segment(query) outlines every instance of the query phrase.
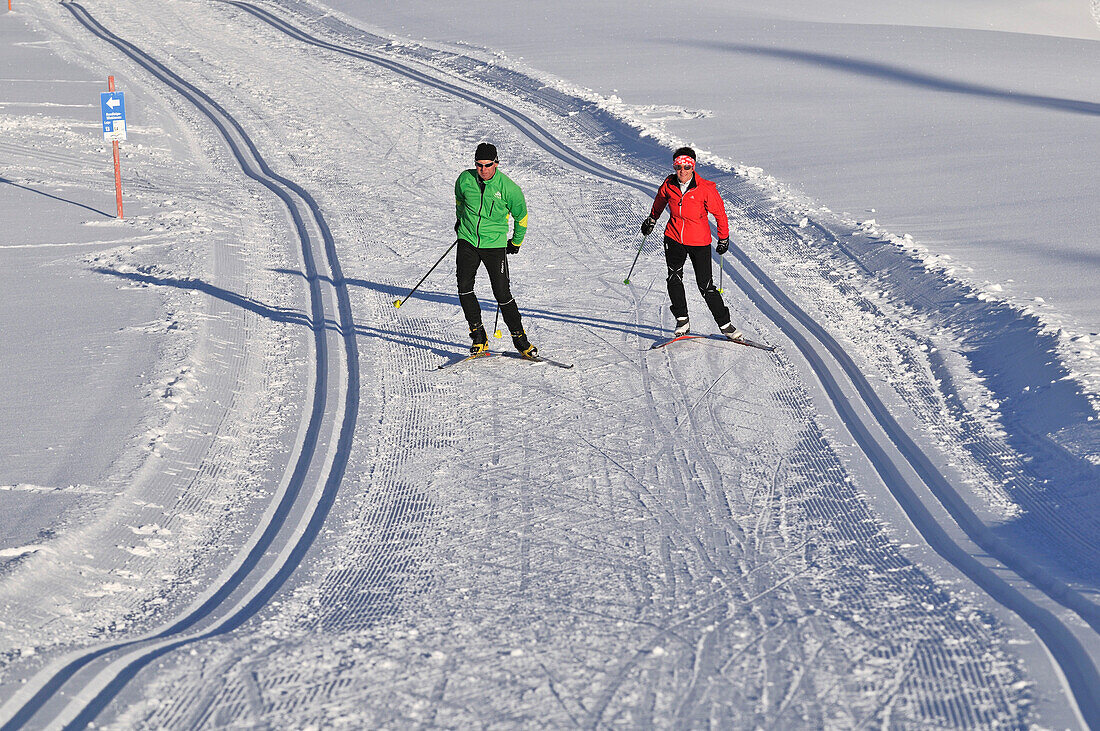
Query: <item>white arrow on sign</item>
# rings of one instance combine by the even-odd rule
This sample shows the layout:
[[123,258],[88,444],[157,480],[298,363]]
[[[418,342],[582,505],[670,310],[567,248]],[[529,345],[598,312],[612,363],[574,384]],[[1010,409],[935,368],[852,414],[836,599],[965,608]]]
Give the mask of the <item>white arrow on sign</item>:
[[111,97],[107,102],[107,107],[118,107],[121,103],[119,99],[115,97]]

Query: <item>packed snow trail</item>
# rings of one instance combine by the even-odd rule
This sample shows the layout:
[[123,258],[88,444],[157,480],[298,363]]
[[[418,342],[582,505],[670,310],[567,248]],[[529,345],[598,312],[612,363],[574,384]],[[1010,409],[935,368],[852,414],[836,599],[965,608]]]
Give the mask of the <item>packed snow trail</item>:
[[634,187],[643,193],[648,192],[648,184],[626,176],[594,160],[581,155],[558,139],[532,118],[517,109],[476,91],[464,88],[423,72],[405,63],[379,55],[332,43],[316,37],[257,6],[240,0],[220,0],[248,12],[293,38],[313,46],[329,50],[378,65],[416,82],[479,105],[496,114],[527,135],[528,139],[559,160],[579,170],[606,180]]
[[[599,158],[548,143],[533,153],[511,129],[470,111],[470,105],[395,84],[391,71],[371,72],[286,46],[227,12],[198,29],[181,20],[182,6],[141,20],[110,7],[129,34],[162,48],[184,37],[175,62],[212,85],[256,126],[257,145],[266,150],[294,149],[306,136],[267,119],[302,90],[345,102],[334,114],[310,107],[302,114],[333,137],[309,148],[319,159],[298,169],[336,230],[357,322],[343,334],[361,333],[375,399],[364,399],[348,466],[350,487],[336,496],[327,531],[257,620],[139,676],[102,714],[118,726],[291,725],[344,722],[359,725],[508,723],[847,726],[886,721],[980,727],[1026,725],[1029,687],[1006,657],[998,623],[937,584],[900,553],[866,505],[863,494],[877,488],[830,426],[817,423],[818,404],[799,364],[782,356],[714,347],[645,355],[668,326],[653,287],[621,288],[608,249],[634,253],[622,230],[641,207],[622,185],[650,194],[640,174],[603,183],[595,167],[578,187],[573,164]],[[520,283],[540,346],[572,342],[587,364],[571,372],[505,361],[444,374],[429,371],[440,354],[464,347],[449,287],[428,291],[397,318],[390,303],[417,259],[434,259],[442,243],[432,234],[395,243],[420,227],[447,232],[446,186],[430,182],[453,172],[441,149],[464,161],[482,135],[502,139],[532,198],[542,202],[542,243],[526,251]],[[777,332],[740,294],[730,293],[749,331]],[[374,161],[390,158],[410,179],[378,181]],[[309,75],[268,70],[250,53],[309,70]],[[878,450],[892,448],[888,424],[863,442]],[[745,291],[767,305],[764,293],[741,277]],[[523,124],[524,134],[548,134],[540,123]],[[848,424],[874,425],[873,417],[860,413]]]
[[[243,128],[217,103],[145,52],[108,31],[79,3],[65,1],[64,6],[91,32],[113,45],[197,107],[219,131],[245,173],[282,199],[298,233],[311,301],[310,325],[313,331],[316,357],[312,406],[297,455],[289,464],[282,496],[244,556],[204,595],[203,600],[166,628],[148,636],[106,646],[69,657],[38,674],[0,709],[7,717],[3,729],[17,728],[29,723],[83,726],[92,721],[116,693],[143,667],[161,655],[191,642],[230,631],[252,616],[289,577],[319,533],[346,468],[358,410],[359,392],[358,356],[347,286],[341,273],[333,239],[318,205],[304,189],[270,169]],[[68,683],[97,694],[90,701],[66,702]],[[320,276],[314,259],[325,256],[328,274]],[[297,523],[287,524],[297,511]]]
[[[783,310],[774,309],[748,280],[731,269],[731,277],[758,307],[793,340],[824,384],[838,412],[904,510],[933,549],[978,584],[996,600],[1021,615],[1033,627],[1060,663],[1085,718],[1093,725],[1100,725],[1100,675],[1088,651],[1050,608],[1049,599],[1073,611],[1091,627],[1094,634],[1100,634],[1100,606],[1048,574],[1028,558],[996,537],[974,514],[947,479],[890,414],[850,355],[741,250],[734,246],[731,253]],[[612,171],[574,152],[529,117],[499,101],[434,78],[391,59],[319,39],[264,10],[240,0],[227,0],[300,41],[374,63],[433,87],[484,106],[510,122],[542,148],[581,171],[611,182],[626,185],[648,195],[652,186],[642,180]],[[984,565],[970,555],[975,552],[943,530],[917,494],[923,486],[928,488],[972,543],[1017,574],[1011,582],[1002,579],[995,564]],[[849,406],[851,397],[832,374],[838,366],[841,377],[854,386],[873,421]],[[723,195],[746,211],[754,209],[750,202],[724,189]],[[771,225],[773,235],[794,237],[787,228]],[[908,464],[909,475],[897,469],[898,456]],[[1029,591],[1029,584],[1047,596],[1041,597]],[[761,210],[757,212],[761,223],[769,223]]]

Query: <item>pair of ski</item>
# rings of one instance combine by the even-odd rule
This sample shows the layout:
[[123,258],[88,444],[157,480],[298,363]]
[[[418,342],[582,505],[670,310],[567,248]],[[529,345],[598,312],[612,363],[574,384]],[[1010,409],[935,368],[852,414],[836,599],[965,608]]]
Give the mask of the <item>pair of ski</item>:
[[[565,369],[572,369],[575,364],[562,362],[540,356],[525,356],[519,353],[507,352],[496,352],[487,350],[479,353],[449,361],[439,365],[436,369],[441,369],[459,365],[474,360],[490,357],[509,357],[535,363],[543,363]],[[730,339],[723,335],[686,334],[655,343],[651,346],[650,350],[662,348],[677,342],[695,339],[704,339],[737,344],[760,349],[770,352],[775,351],[776,347],[755,341],[745,337]]]
[[542,357],[538,355],[532,356],[527,356],[517,352],[509,352],[491,351],[487,350],[476,354],[472,354],[467,356],[446,362],[437,366],[437,369],[441,369],[459,365],[470,361],[493,357],[505,357],[522,360],[532,363],[543,363],[560,368],[567,369],[572,369],[575,365],[571,363],[566,363]]
[[720,342],[728,342],[764,350],[770,352],[775,351],[776,347],[752,340],[743,336],[736,338],[729,338],[723,335],[684,334],[686,335],[677,336],[670,339],[658,342],[651,346],[650,350],[662,348],[674,343],[694,339],[701,339],[714,340]]

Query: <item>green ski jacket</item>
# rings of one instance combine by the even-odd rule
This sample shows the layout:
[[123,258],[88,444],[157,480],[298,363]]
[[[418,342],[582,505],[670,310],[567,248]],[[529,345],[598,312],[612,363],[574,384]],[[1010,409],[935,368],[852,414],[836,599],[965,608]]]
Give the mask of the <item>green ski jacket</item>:
[[456,232],[459,239],[464,240],[479,248],[501,248],[507,246],[509,235],[508,217],[514,218],[513,245],[520,246],[525,236],[528,220],[528,214],[524,196],[518,185],[498,170],[490,180],[482,182],[475,169],[466,169],[457,177],[455,188],[457,224]]

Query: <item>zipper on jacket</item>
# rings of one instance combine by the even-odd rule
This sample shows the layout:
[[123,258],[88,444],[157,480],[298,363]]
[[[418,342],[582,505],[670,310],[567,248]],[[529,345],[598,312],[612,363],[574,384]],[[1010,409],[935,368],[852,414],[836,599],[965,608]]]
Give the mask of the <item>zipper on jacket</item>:
[[680,191],[680,196],[678,203],[679,214],[682,222],[680,232],[680,243],[683,245],[687,245],[684,239],[684,233],[686,224],[686,220],[683,216],[682,211],[683,200],[689,190],[696,186],[696,181],[694,175],[686,189],[680,188],[677,181],[677,187]]
[[478,221],[474,231],[477,238],[477,248],[480,248],[480,232],[481,215],[483,208],[486,183],[478,174],[477,179],[481,195],[479,204]]
[[683,216],[682,211],[683,200],[687,190],[680,189],[680,197],[678,201],[678,212],[681,220],[680,239],[680,243],[685,246],[684,235],[686,221]]

